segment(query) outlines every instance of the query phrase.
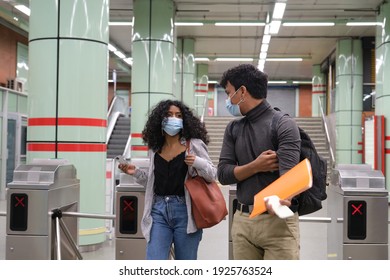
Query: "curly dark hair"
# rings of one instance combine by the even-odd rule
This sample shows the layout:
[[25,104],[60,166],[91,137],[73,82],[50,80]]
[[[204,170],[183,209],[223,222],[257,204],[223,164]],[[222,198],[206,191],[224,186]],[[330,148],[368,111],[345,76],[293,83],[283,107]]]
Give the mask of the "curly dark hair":
[[193,114],[192,110],[182,102],[177,100],[163,100],[156,105],[151,112],[146,123],[144,128],[142,132],[142,136],[144,143],[148,145],[149,149],[151,149],[155,152],[160,151],[164,143],[165,138],[162,132],[162,122],[164,118],[168,117],[168,112],[169,108],[173,105],[179,108],[181,112],[183,120],[183,128],[180,133],[180,136],[188,140],[192,138],[198,138],[202,140],[206,145],[209,143],[209,136],[204,124],[200,120],[200,119]]
[[268,75],[260,70],[252,64],[242,64],[235,67],[229,69],[223,73],[221,80],[219,84],[225,89],[228,81],[233,85],[236,90],[241,86],[245,86],[253,98],[258,99],[262,99],[267,97],[267,91]]

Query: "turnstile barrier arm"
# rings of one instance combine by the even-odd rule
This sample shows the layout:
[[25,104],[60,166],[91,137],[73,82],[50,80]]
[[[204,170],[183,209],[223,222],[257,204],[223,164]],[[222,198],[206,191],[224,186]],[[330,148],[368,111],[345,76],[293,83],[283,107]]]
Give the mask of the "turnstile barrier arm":
[[73,250],[76,254],[79,260],[82,260],[83,258],[78,249],[75,242],[72,237],[66,225],[62,219],[62,212],[60,209],[56,209],[52,211],[52,218],[56,220],[56,224],[57,252],[57,259],[61,261],[61,248],[60,244],[61,244],[60,232],[60,228],[62,229],[71,246]]

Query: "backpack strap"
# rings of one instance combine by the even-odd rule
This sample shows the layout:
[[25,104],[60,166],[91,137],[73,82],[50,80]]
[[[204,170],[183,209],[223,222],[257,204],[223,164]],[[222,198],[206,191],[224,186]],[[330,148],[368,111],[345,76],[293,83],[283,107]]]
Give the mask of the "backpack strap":
[[275,151],[278,149],[278,142],[277,129],[277,125],[282,117],[286,115],[288,116],[288,114],[286,114],[282,113],[280,109],[276,107],[274,107],[275,112],[272,117],[271,124],[271,141]]

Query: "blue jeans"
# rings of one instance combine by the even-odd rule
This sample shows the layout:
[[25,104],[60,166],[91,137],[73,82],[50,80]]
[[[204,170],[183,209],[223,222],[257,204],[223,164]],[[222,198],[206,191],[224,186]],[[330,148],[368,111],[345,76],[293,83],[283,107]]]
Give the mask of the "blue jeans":
[[187,234],[187,225],[188,217],[186,205],[184,197],[176,196],[155,196],[151,214],[153,219],[150,240],[147,245],[146,252],[146,259],[151,260],[168,260],[172,242],[174,245],[175,260],[196,260],[199,244],[202,237],[202,230],[198,230],[195,233]]

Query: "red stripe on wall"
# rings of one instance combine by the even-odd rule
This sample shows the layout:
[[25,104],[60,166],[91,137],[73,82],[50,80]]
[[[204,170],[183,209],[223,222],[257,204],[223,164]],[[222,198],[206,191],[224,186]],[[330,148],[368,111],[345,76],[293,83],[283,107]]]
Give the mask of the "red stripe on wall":
[[390,140],[390,136],[385,136],[385,140],[388,141]]
[[197,83],[196,82],[195,86],[208,86],[208,84],[207,84],[199,83],[201,84]]
[[142,133],[132,133],[131,136],[133,138],[142,138]]
[[[58,118],[58,125],[63,126],[88,126],[105,127],[107,126],[107,122],[105,119],[87,118]],[[56,118],[29,118],[28,121],[28,126],[55,126],[56,124]]]
[[28,151],[35,152],[52,152],[56,151],[56,145],[57,147],[57,151],[62,152],[105,152],[106,150],[106,144],[100,144],[72,143],[58,143],[57,145],[54,143],[28,143],[27,146]]
[[28,126],[52,126],[56,125],[56,119],[54,118],[29,118],[28,121]]
[[197,92],[208,93],[208,90],[198,90],[200,89],[194,91]]
[[313,84],[313,88],[314,86],[319,87],[326,87],[326,84]]
[[146,146],[133,146],[135,145],[131,146],[131,150],[134,151],[148,151],[148,147]]
[[106,171],[106,179],[111,179],[112,177],[112,172],[110,171]]
[[363,145],[363,142],[359,142],[356,144],[360,145]]
[[390,154],[390,149],[385,149],[385,154]]
[[362,150],[358,150],[358,154],[363,154],[363,151]]

